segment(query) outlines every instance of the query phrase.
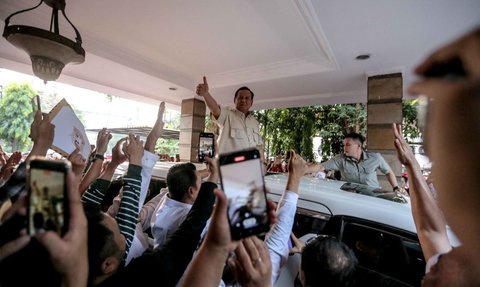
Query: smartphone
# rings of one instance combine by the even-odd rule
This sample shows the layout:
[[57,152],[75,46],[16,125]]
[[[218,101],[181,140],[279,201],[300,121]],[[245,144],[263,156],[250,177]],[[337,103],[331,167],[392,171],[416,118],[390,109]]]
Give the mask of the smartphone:
[[33,99],[34,105],[35,112],[37,110],[41,112],[41,106],[40,99],[39,95],[35,95]]
[[214,142],[214,135],[213,133],[209,133],[201,132],[199,136],[199,143],[198,158],[199,162],[204,162],[205,155],[206,156],[211,158],[215,155]]
[[259,150],[254,148],[219,155],[219,169],[222,188],[228,199],[228,216],[232,238],[236,240],[253,235],[262,235],[269,230],[270,223],[268,217],[268,209],[261,158]]
[[68,229],[69,215],[68,200],[66,194],[66,180],[67,174],[71,167],[69,162],[64,160],[53,160],[42,157],[34,157],[27,162],[28,204],[28,234],[33,235],[41,231],[54,231],[61,235],[65,234]]

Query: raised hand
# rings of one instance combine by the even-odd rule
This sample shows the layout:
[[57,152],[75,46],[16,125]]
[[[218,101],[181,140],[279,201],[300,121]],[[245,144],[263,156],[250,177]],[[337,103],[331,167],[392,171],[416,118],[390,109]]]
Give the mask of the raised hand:
[[207,180],[208,181],[217,183],[219,179],[218,168],[218,160],[214,158],[205,157],[204,159],[207,165],[208,170],[209,172],[209,176]]
[[18,150],[11,155],[5,163],[0,170],[0,178],[5,180],[8,179],[13,172],[16,165],[19,164],[22,158],[22,155]]
[[6,163],[6,165],[11,166],[15,166],[19,164],[22,158],[22,155],[20,151],[16,151],[10,156]]
[[163,121],[163,117],[165,109],[165,102],[161,102],[158,109],[158,112],[156,121],[152,129],[148,135],[146,141],[145,146],[145,150],[149,151],[153,153],[154,153],[157,140],[162,136],[163,132],[164,123]]
[[125,145],[124,146],[124,152],[128,159],[131,164],[133,164],[141,166],[144,149],[143,151],[143,141],[141,141],[139,136],[134,135],[133,133],[129,133],[129,136],[127,141]]
[[198,84],[196,88],[196,94],[202,97],[204,97],[209,92],[209,88],[206,77],[204,75],[203,79],[203,83]]
[[120,139],[112,149],[112,158],[110,164],[114,166],[117,166],[121,164],[127,160],[127,158],[122,149],[123,149],[123,146],[127,139],[126,137],[121,139]]
[[271,262],[268,250],[264,242],[253,235],[252,237],[245,238],[235,251],[237,258],[235,259],[231,258],[228,263],[234,272],[236,278],[241,286],[254,287],[259,287],[272,286],[271,278],[272,270]]
[[71,162],[72,166],[72,170],[78,181],[81,177],[86,165],[86,160],[85,160],[80,152],[80,148],[77,146],[75,150],[69,155],[67,159]]
[[107,150],[109,141],[111,140],[112,136],[110,132],[105,128],[102,128],[98,133],[97,137],[96,146],[96,153],[102,155],[104,155]]
[[38,110],[35,115],[34,120],[31,126],[31,131],[30,136],[33,142],[35,143],[39,142],[50,147],[53,142],[54,134],[54,130],[55,126],[50,122],[48,114],[43,114]]
[[401,128],[401,124],[397,124],[393,123],[392,126],[393,131],[395,139],[394,138],[394,143],[397,150],[397,155],[399,160],[402,164],[406,166],[410,166],[416,162],[416,160],[411,148],[405,140],[402,134]]
[[286,189],[290,191],[298,193],[298,189],[301,177],[305,174],[308,168],[306,161],[300,156],[296,154],[296,152],[292,150],[290,150],[289,155],[290,153],[290,157],[288,163],[288,173],[289,171]]

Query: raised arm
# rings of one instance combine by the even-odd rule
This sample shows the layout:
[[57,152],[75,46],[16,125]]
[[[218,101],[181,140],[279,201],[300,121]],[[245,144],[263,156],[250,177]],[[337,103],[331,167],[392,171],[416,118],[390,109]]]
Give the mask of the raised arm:
[[427,138],[427,151],[435,164],[436,188],[438,192],[441,206],[450,225],[462,243],[471,253],[471,257],[475,259],[480,267],[480,224],[478,220],[480,201],[480,182],[478,178],[480,154],[479,122],[480,96],[480,27],[446,46],[438,50],[425,60],[416,70],[417,74],[423,75],[427,71],[439,64],[444,64],[456,59],[460,60],[466,73],[464,77],[455,80],[449,79],[429,78],[416,83],[409,88],[409,93],[425,95],[433,99],[433,107],[430,120],[428,124],[428,130],[434,131]]
[[41,111],[37,111],[34,117],[34,121],[31,125],[30,137],[34,143],[31,151],[27,158],[28,159],[33,156],[45,156],[48,150],[53,143],[55,126],[50,122],[48,114],[42,115]]
[[271,280],[273,285],[277,281],[281,268],[288,258],[289,251],[288,242],[293,226],[298,198],[298,191],[301,178],[309,168],[303,158],[298,155],[292,150],[288,168],[289,170],[287,185],[285,190],[279,202],[277,212],[278,221],[267,235],[265,242],[268,248],[272,264],[272,276]]
[[123,180],[123,192],[116,218],[120,231],[125,237],[127,247],[125,253],[125,258],[126,258],[134,236],[139,210],[139,203],[141,184],[141,163],[143,155],[143,143],[139,138],[139,137],[129,133],[129,138],[124,147],[124,152],[129,161],[129,165],[127,174]]
[[82,179],[83,171],[85,168],[86,164],[86,160],[85,160],[80,152],[80,148],[77,146],[75,150],[69,155],[67,159],[71,162],[72,166],[72,170],[74,175],[74,183],[77,189]]
[[92,163],[82,179],[80,183],[79,190],[80,194],[83,194],[94,181],[99,177],[102,170],[104,159],[105,152],[107,151],[109,141],[112,137],[109,131],[105,128],[101,129],[97,136],[96,147],[95,152],[95,156]]
[[198,84],[196,88],[196,94],[204,98],[207,105],[212,114],[217,120],[220,115],[220,111],[221,111],[219,106],[215,99],[213,98],[209,92],[209,88],[206,77],[204,75],[203,79],[203,83]]
[[165,109],[165,102],[161,102],[158,109],[157,118],[155,123],[152,129],[148,135],[145,144],[145,150],[150,151],[148,152],[154,153],[155,151],[155,146],[158,139],[162,136],[164,123],[163,121],[163,117]]
[[92,185],[90,185],[86,192],[84,192],[82,196],[82,200],[87,203],[97,205],[101,205],[105,194],[109,186],[115,171],[117,167],[121,164],[127,159],[125,155],[122,150],[122,146],[126,139],[127,138],[121,138],[117,143],[112,150],[112,159],[100,176]]
[[158,110],[156,122],[147,137],[144,149],[144,152],[142,160],[142,170],[141,177],[142,175],[141,191],[139,201],[139,209],[141,209],[144,203],[146,198],[154,167],[158,160],[159,156],[155,154],[155,148],[157,140],[162,136],[163,132],[163,125],[164,127],[163,117],[165,109],[165,102],[161,102]]
[[451,248],[446,229],[446,222],[442,212],[435,201],[430,191],[427,183],[423,176],[420,166],[416,160],[410,147],[406,142],[401,133],[401,125],[393,124],[393,129],[395,140],[395,146],[397,150],[397,154],[400,161],[407,168],[410,184],[410,193],[413,217],[424,256],[426,260],[438,253],[447,253]]

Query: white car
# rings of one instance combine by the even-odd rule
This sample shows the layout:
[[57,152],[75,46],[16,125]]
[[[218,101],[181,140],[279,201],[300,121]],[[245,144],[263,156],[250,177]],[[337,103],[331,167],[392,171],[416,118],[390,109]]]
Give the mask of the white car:
[[[348,245],[354,250],[359,261],[364,278],[374,278],[386,286],[420,286],[425,271],[425,262],[416,232],[409,199],[392,193],[362,185],[333,180],[328,180],[305,176],[300,183],[296,217],[293,232],[299,238],[305,240],[317,234],[326,234],[334,236]],[[291,255],[278,281],[276,286],[295,286],[295,281],[299,271],[300,254]],[[265,176],[265,182],[271,199],[277,202],[285,189],[288,174],[273,174]]]

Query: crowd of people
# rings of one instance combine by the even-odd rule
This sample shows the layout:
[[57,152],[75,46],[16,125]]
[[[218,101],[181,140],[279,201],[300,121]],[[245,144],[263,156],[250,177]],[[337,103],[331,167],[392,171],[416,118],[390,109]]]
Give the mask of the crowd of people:
[[[341,171],[343,177],[352,177],[368,184],[377,185],[376,174],[363,175],[347,172],[354,165],[367,165],[373,172],[378,168],[388,176],[393,189],[399,188],[394,176],[390,179],[390,169],[380,157],[362,151],[363,137],[351,134],[344,137],[344,154],[320,165],[310,165],[294,151],[288,152],[288,180],[278,204],[268,203],[270,230],[263,236],[251,236],[238,240],[232,240],[227,214],[228,204],[226,196],[218,187],[219,175],[215,158],[206,158],[207,169],[199,172],[192,163],[178,163],[169,170],[166,180],[167,187],[150,200],[146,200],[153,168],[159,157],[155,152],[155,144],[162,134],[165,104],[161,102],[155,124],[144,142],[134,133],[116,143],[109,164],[103,163],[111,135],[107,129],[101,129],[90,159],[83,159],[77,148],[64,160],[70,162],[71,168],[66,177],[67,228],[64,234],[46,229],[32,235],[27,232],[28,194],[29,187],[27,162],[34,157],[46,155],[53,142],[55,129],[48,116],[37,112],[31,127],[30,137],[35,144],[24,162],[20,153],[14,153],[8,158],[0,149],[0,286],[29,286],[35,284],[46,286],[132,286],[152,284],[163,286],[274,286],[291,251],[290,241],[299,193],[300,180],[304,175],[328,168]],[[400,124],[392,124],[393,138],[399,160],[407,169],[412,212],[420,244],[427,264],[422,286],[480,286],[480,249],[479,245],[480,229],[477,218],[480,205],[480,184],[477,178],[480,140],[474,136],[479,131],[480,83],[480,28],[438,50],[417,67],[416,72],[421,76],[436,68],[445,67],[452,61],[461,61],[464,71],[462,77],[426,77],[408,88],[411,93],[430,97],[432,103],[425,142],[434,164],[435,182],[427,183],[410,148],[403,137]],[[297,250],[302,256],[298,278],[303,286],[381,286],[380,282],[358,277],[358,259],[347,245],[332,237],[318,235]],[[225,152],[250,147],[262,148],[258,124],[249,111],[253,101],[253,92],[245,86],[237,90],[234,97],[235,109],[227,109],[219,106],[209,92],[206,77],[196,91],[204,98],[221,130],[218,151]],[[128,160],[128,170],[122,178],[120,192],[109,201],[105,196],[117,167]],[[450,227],[462,243],[458,246],[451,246],[449,231]],[[278,167],[281,161],[272,163]]]

